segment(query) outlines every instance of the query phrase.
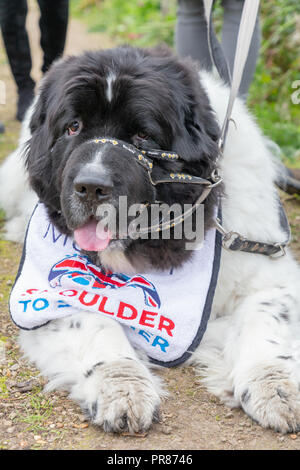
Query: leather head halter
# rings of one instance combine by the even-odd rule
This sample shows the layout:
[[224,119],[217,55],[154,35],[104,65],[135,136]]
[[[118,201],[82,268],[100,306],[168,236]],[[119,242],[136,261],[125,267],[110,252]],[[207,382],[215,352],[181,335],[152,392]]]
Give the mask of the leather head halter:
[[[93,140],[94,143],[100,144],[109,144],[116,147],[119,146],[124,150],[142,166],[147,171],[150,183],[154,186],[159,184],[172,183],[192,184],[201,185],[203,189],[202,193],[191,207],[180,215],[170,220],[163,220],[144,228],[139,228],[139,234],[157,232],[159,232],[165,229],[169,229],[181,223],[194,212],[197,208],[207,197],[213,188],[221,183],[222,179],[219,175],[216,167],[212,172],[209,179],[206,179],[185,173],[173,172],[167,174],[159,178],[155,178],[152,173],[155,161],[168,161],[182,160],[178,154],[170,151],[158,150],[154,149],[148,150],[140,149],[124,141],[111,138],[101,137]],[[141,204],[141,210],[147,210],[149,203]],[[154,203],[160,204],[159,200]]]

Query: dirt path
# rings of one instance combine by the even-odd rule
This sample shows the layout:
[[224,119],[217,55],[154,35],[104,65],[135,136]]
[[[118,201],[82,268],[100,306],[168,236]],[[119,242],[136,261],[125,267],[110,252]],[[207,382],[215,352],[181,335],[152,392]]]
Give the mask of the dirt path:
[[[147,435],[139,437],[119,436],[105,433],[85,421],[78,406],[69,400],[63,392],[43,394],[43,379],[38,377],[38,372],[20,357],[20,352],[16,343],[17,330],[10,321],[7,306],[9,291],[15,275],[22,248],[16,244],[0,241],[0,445],[0,449],[175,449],[300,449],[300,435],[281,435],[269,430],[264,430],[254,423],[240,410],[229,410],[203,388],[191,369],[168,369],[161,372],[169,391],[169,396],[162,405],[162,421],[154,425]],[[7,92],[7,106],[0,105],[0,118],[6,123],[7,133],[0,138],[0,159],[4,158],[16,145],[19,128],[19,124],[14,121],[16,99],[15,89],[3,51],[0,48],[0,79],[5,81]],[[112,46],[111,41],[101,34],[86,34],[84,24],[71,20],[67,45],[67,53],[77,53],[87,49]],[[33,3],[28,19],[34,62],[33,76],[36,80],[40,77],[41,54],[38,45],[38,13]],[[286,203],[295,236],[294,247],[300,255],[300,239],[295,239],[300,227],[300,207],[298,202],[291,198]]]

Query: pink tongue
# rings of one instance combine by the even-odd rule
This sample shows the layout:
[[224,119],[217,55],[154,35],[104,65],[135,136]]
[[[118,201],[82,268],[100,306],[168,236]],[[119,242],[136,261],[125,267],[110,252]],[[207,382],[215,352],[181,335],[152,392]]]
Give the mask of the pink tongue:
[[81,249],[88,251],[101,251],[105,249],[108,245],[110,241],[110,236],[109,232],[104,230],[104,229],[99,222],[95,220],[91,220],[86,224],[82,227],[74,231],[74,237],[76,242]]

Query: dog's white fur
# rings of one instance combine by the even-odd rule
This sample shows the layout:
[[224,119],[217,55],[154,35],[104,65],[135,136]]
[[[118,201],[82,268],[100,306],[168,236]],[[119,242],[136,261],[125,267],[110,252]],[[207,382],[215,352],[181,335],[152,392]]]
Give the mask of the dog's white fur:
[[[189,361],[202,376],[208,389],[230,407],[242,407],[247,414],[264,426],[284,432],[300,430],[300,275],[299,267],[288,249],[286,256],[274,259],[261,255],[223,251],[219,277],[210,322],[200,346]],[[159,380],[150,370],[147,360],[132,348],[118,323],[93,314],[81,313],[75,316],[54,321],[35,331],[22,331],[20,337],[21,345],[26,354],[49,379],[48,389],[62,387],[89,412],[93,422],[111,430],[121,430],[125,415],[131,432],[148,427],[164,393]],[[265,242],[284,241],[286,236],[279,223],[278,202],[275,186],[276,166],[266,146],[264,138],[242,102],[237,100],[232,114],[236,127],[231,123],[223,158],[220,162],[221,172],[225,183],[226,195],[223,202],[223,223],[226,229],[236,231],[251,239]],[[29,137],[28,130],[29,111],[24,127],[19,149],[10,156],[0,170],[0,204],[7,212],[7,238],[20,241],[24,234],[25,225],[36,198],[27,185],[23,164],[20,158],[23,142]],[[222,124],[228,99],[229,89],[207,74],[200,75],[220,124]]]
[[27,224],[33,209],[38,200],[37,196],[30,188],[24,164],[24,147],[31,136],[29,128],[29,124],[36,99],[33,104],[29,109],[23,122],[20,135],[18,148],[7,157],[0,169],[0,207],[5,209],[6,217],[7,221],[5,227],[4,237],[9,240],[21,243],[23,242]]

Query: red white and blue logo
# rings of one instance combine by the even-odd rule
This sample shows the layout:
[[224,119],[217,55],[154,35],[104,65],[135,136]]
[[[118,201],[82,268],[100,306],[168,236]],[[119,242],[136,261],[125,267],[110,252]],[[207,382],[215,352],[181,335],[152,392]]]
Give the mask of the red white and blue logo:
[[154,285],[144,277],[140,275],[136,275],[132,277],[127,276],[123,274],[107,272],[102,272],[101,269],[92,264],[87,257],[80,255],[74,254],[63,259],[54,265],[51,269],[48,278],[51,287],[61,286],[61,280],[65,276],[73,281],[74,283],[79,284],[84,287],[89,286],[94,289],[110,288],[117,289],[115,288],[128,287],[139,288],[143,291],[145,304],[151,307],[155,307],[159,308],[161,304],[160,298]]

